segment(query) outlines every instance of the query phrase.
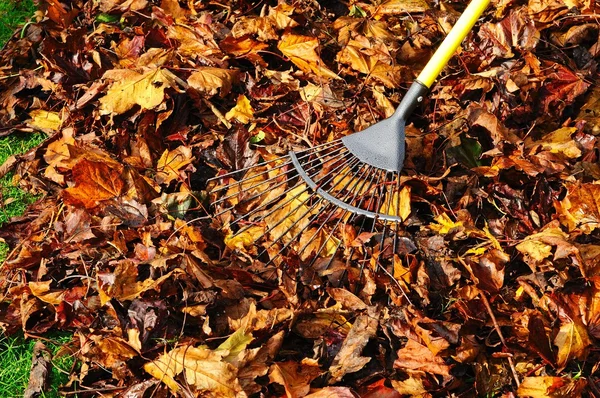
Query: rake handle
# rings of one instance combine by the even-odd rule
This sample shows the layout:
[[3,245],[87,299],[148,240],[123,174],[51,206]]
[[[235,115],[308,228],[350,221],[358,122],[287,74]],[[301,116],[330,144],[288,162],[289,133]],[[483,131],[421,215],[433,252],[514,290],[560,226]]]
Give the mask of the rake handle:
[[490,3],[490,0],[472,0],[434,54],[425,67],[418,76],[417,80],[429,89],[436,79],[467,35],[471,30],[476,22]]
[[[396,111],[393,117],[402,120],[406,120],[428,92],[434,82],[469,32],[489,4],[491,0],[472,0],[451,30],[426,65],[403,98]],[[405,134],[402,129],[401,134]]]

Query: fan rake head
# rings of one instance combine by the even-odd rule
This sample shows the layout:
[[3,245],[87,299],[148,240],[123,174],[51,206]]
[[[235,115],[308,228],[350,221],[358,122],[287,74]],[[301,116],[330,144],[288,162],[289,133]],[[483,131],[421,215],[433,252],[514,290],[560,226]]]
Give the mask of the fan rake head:
[[325,261],[327,267],[344,253],[349,260],[367,260],[367,251],[387,252],[386,258],[392,258],[399,250],[399,223],[407,216],[405,208],[409,201],[409,190],[401,189],[399,172],[386,170],[364,162],[352,152],[341,139],[298,152],[290,152],[287,156],[276,158],[264,153],[262,162],[256,166],[215,177],[212,190],[215,219],[221,221],[221,226],[226,233],[225,243],[231,249],[253,254],[254,258],[265,262],[278,264],[283,257],[311,266],[318,260]]

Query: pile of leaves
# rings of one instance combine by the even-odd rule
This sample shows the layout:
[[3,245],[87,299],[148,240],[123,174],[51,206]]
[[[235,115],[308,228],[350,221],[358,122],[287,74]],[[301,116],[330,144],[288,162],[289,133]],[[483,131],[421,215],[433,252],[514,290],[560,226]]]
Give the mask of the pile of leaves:
[[394,397],[399,396],[600,396],[598,342],[600,338],[600,143],[600,90],[597,86],[600,49],[599,8],[593,0],[494,0],[411,120],[407,133],[408,154],[402,182],[411,198],[402,229],[402,251],[389,270],[372,262],[339,261],[334,270],[305,267],[297,279],[275,266],[265,273],[258,260],[223,241],[227,238],[213,223],[206,181],[220,172],[240,169],[257,163],[256,151],[275,155],[328,142],[364,128],[390,115],[406,90],[465,7],[465,3],[422,0],[359,1],[189,0],[41,0],[37,17],[0,52],[0,123],[2,135],[18,131],[45,131],[49,138],[36,148],[4,165],[0,172],[15,171],[15,184],[43,198],[0,230],[11,251],[0,272],[0,326],[7,335],[21,330],[33,337],[55,330],[73,332],[72,348],[78,362],[64,391],[78,391],[79,396],[149,397],[180,396]]

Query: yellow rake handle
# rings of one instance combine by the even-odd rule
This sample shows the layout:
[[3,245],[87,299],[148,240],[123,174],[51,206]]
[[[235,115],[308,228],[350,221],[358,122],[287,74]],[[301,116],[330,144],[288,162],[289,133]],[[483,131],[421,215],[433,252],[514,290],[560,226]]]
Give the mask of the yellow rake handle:
[[428,88],[430,88],[435,80],[466,36],[471,30],[475,23],[479,18],[490,2],[490,0],[472,0],[461,16],[420,74],[417,80]]

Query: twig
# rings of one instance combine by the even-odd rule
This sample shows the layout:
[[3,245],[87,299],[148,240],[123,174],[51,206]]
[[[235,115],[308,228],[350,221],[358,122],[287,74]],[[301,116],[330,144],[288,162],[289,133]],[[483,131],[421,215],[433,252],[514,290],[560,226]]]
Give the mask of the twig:
[[[484,304],[493,323],[495,329],[500,339],[503,346],[508,349],[506,342],[502,334],[499,324],[498,324],[488,300],[484,293],[479,289],[479,294]],[[517,388],[520,384],[519,377],[511,357],[509,356],[507,359],[517,386]]]

